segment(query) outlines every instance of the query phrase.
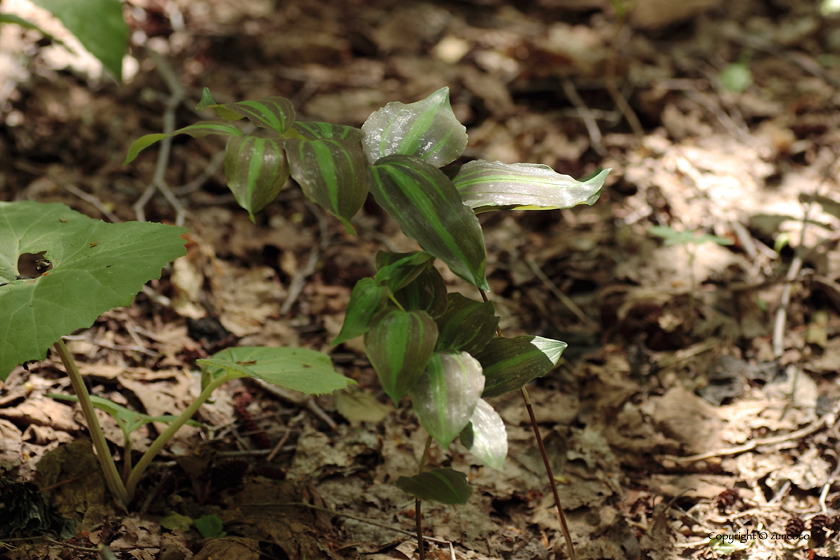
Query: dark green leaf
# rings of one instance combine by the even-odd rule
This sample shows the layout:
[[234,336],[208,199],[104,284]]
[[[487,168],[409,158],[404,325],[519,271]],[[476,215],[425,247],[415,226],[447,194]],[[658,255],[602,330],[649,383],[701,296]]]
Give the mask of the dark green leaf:
[[384,307],[387,301],[389,292],[388,288],[381,286],[372,278],[363,278],[357,282],[352,291],[350,300],[348,304],[344,322],[341,332],[331,344],[336,345],[366,333],[369,329],[373,316]]
[[480,363],[466,352],[457,352],[448,351],[434,353],[428,361],[425,372],[409,391],[413,407],[423,427],[445,448],[449,445],[468,424],[483,390],[485,381]]
[[567,345],[563,342],[536,336],[525,335],[513,338],[498,337],[493,339],[475,356],[481,363],[486,380],[482,397],[487,398],[497,396],[513,390],[518,390],[534,378],[541,377],[553,369]]
[[223,531],[224,525],[223,521],[219,517],[214,514],[206,515],[194,520],[195,527],[204,538],[219,538],[225,536],[226,532]]
[[492,302],[481,302],[467,298],[458,293],[450,293],[445,313],[436,319],[439,331],[439,335],[436,350],[455,350],[467,352],[473,355],[484,347],[495,335],[499,320],[495,315],[495,308]]
[[461,432],[460,441],[469,451],[486,465],[497,470],[502,470],[508,450],[507,434],[504,422],[497,412],[484,399],[479,399],[468,426]]
[[196,109],[200,111],[210,108],[214,110],[218,116],[226,120],[233,121],[238,120],[244,117],[249,119],[254,125],[274,130],[282,134],[294,123],[295,111],[291,101],[282,97],[272,97],[225,104],[216,104],[211,96],[208,88],[204,88],[201,100]]
[[373,318],[371,326],[364,338],[366,353],[379,378],[385,392],[396,403],[411,389],[423,374],[427,362],[432,354],[437,337],[437,328],[432,318],[423,311],[413,311],[407,312],[392,308],[386,308]]
[[483,235],[479,222],[473,211],[461,203],[460,196],[452,183],[440,170],[413,157],[401,155],[384,157],[371,167],[371,190],[376,200],[399,224],[404,233],[417,241],[424,250],[441,259],[456,274],[481,289],[489,290],[485,276],[486,259]]
[[307,140],[332,139],[346,140],[361,143],[363,135],[361,130],[350,126],[321,122],[304,122],[296,121],[292,127]]
[[433,266],[426,266],[415,278],[404,287],[395,293],[394,297],[405,310],[424,310],[431,316],[435,318],[444,313],[447,306],[447,288],[443,278],[438,270]]
[[484,211],[504,209],[527,210],[567,208],[580,204],[592,205],[598,198],[610,169],[605,170],[585,182],[578,181],[567,175],[562,175],[545,165],[522,163],[510,164],[477,160],[461,166],[452,181],[465,204],[479,213]]
[[384,157],[397,154],[416,157],[437,168],[442,167],[452,162],[462,154],[467,144],[466,128],[458,121],[451,109],[448,88],[444,87],[422,100],[408,105],[398,102],[392,102],[372,114],[361,127],[364,134],[363,147],[371,164]]
[[[114,307],[130,305],[135,295],[148,280],[160,277],[162,267],[172,260],[185,254],[183,235],[187,229],[160,224],[131,222],[114,225],[91,219],[61,204],[47,204],[30,201],[0,202],[0,381],[4,380],[13,367],[25,361],[43,359],[48,349],[62,336],[90,326],[103,313]],[[18,259],[23,254],[37,254],[46,251],[45,258],[54,266],[39,278],[16,280]]]
[[387,287],[393,292],[401,289],[432,265],[434,259],[432,255],[421,251],[406,253],[392,253],[380,250],[376,252],[375,261],[377,272],[374,278],[380,284]]
[[197,360],[204,370],[209,371],[213,376],[218,375],[218,371],[213,371],[213,367],[224,369],[240,376],[250,376],[281,387],[312,395],[322,394],[345,388],[352,381],[334,370],[331,360],[326,354],[305,348],[285,347],[233,347],[219,352],[206,360]]
[[254,221],[254,213],[259,211],[276,198],[289,176],[289,167],[280,140],[247,136],[229,138],[226,149],[224,166],[229,188],[233,193],[239,205],[248,211],[252,221]]
[[237,126],[223,121],[201,121],[192,125],[179,129],[168,135],[159,133],[145,135],[134,141],[130,147],[124,163],[126,165],[135,159],[141,151],[153,144],[169,136],[173,136],[181,134],[187,134],[196,138],[201,138],[211,134],[217,134],[227,136],[235,136],[239,137],[244,136]]
[[438,468],[431,471],[421,473],[411,477],[401,477],[396,481],[396,486],[405,492],[419,499],[432,501],[445,504],[466,504],[472,492],[472,488],[468,484],[466,475],[449,468]]
[[339,218],[349,233],[356,234],[350,220],[359,210],[364,203],[368,192],[368,167],[366,159],[358,142],[330,139],[321,140],[287,140],[284,144],[292,177],[299,183],[306,197]]
[[94,56],[121,82],[122,76],[122,61],[126,51],[129,30],[123,18],[123,8],[121,0],[33,0],[33,3],[49,11],[58,18],[67,29],[78,38],[82,45]]

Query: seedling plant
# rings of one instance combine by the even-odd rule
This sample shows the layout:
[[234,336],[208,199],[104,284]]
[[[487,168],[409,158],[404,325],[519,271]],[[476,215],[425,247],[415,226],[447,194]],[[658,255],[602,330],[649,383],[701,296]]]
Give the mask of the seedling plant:
[[[489,468],[502,469],[507,453],[507,435],[502,419],[485,399],[519,389],[523,395],[552,486],[569,555],[574,559],[574,550],[525,385],[550,371],[558,362],[566,343],[537,336],[502,337],[493,303],[487,299],[486,254],[478,213],[501,210],[566,208],[596,202],[609,170],[600,170],[583,182],[557,173],[547,166],[523,163],[509,164],[479,160],[452,167],[467,145],[467,132],[452,113],[447,87],[412,105],[394,102],[373,113],[360,129],[329,123],[296,121],[292,103],[281,96],[217,105],[206,88],[197,109],[212,109],[222,120],[202,121],[172,132],[199,137],[215,134],[229,137],[225,151],[225,176],[237,201],[252,217],[275,198],[291,176],[301,187],[306,197],[340,220],[349,234],[356,233],[351,221],[369,194],[423,250],[406,253],[377,252],[375,276],[359,280],[352,291],[342,329],[333,345],[364,335],[365,350],[386,394],[398,405],[406,395],[428,435],[417,476],[399,478],[397,486],[415,497],[419,555],[424,558],[420,506],[423,499],[446,503],[465,503],[472,494],[465,475],[450,468],[425,468],[433,439],[446,449],[456,438]],[[312,395],[344,387],[349,381],[332,371],[328,357],[301,349],[230,348],[201,363],[203,374],[203,394],[158,439],[171,436],[215,389],[229,379],[253,375]],[[439,258],[452,272],[477,288],[481,301],[449,292],[434,262]],[[157,440],[128,475],[126,502],[158,448]],[[133,142],[125,162],[130,163],[143,150],[168,135],[151,133]],[[245,118],[265,130],[258,136],[246,134],[233,122]],[[278,365],[275,352],[289,350],[297,369]],[[11,364],[43,356],[47,347],[39,348],[40,355],[13,356]],[[184,253],[179,243],[156,267]],[[184,230],[145,223],[167,229],[177,236]],[[45,256],[59,270],[55,253]],[[84,388],[73,385],[81,403]]]

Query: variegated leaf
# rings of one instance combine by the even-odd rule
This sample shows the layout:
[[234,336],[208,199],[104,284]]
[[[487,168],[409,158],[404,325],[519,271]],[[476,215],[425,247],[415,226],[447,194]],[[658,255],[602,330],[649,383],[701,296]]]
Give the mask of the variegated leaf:
[[502,470],[508,450],[507,434],[504,422],[498,413],[494,410],[492,406],[483,399],[479,399],[468,426],[460,433],[460,441],[469,451],[486,465],[497,470]]
[[331,344],[336,345],[366,333],[369,329],[373,316],[384,307],[389,293],[388,287],[380,286],[373,278],[363,278],[357,282],[352,291],[341,332]]
[[256,126],[267,128],[283,133],[295,122],[295,112],[291,101],[282,97],[274,96],[260,99],[224,104],[216,104],[211,95],[208,88],[204,88],[200,102],[195,110],[213,109],[219,117],[231,121],[247,118]]
[[434,257],[427,253],[420,251],[405,253],[395,253],[379,250],[375,256],[375,263],[377,270],[374,279],[380,284],[387,287],[393,292],[400,290],[411,282],[433,263]]
[[438,169],[411,156],[394,155],[383,158],[371,167],[371,178],[370,189],[379,205],[398,222],[403,232],[417,241],[424,250],[441,259],[454,273],[481,289],[489,290],[485,276],[486,257],[482,230],[474,212],[462,204],[457,191],[451,181]]
[[229,189],[231,190],[240,206],[248,211],[252,221],[254,221],[254,213],[259,211],[274,199],[283,187],[289,176],[289,167],[280,140],[247,136],[245,137],[230,137],[226,148],[224,166]]
[[447,297],[447,305],[446,312],[436,318],[439,334],[436,350],[454,350],[467,352],[473,355],[484,347],[495,336],[499,318],[495,316],[495,308],[492,302],[482,302],[470,299],[458,293],[450,293]]
[[453,183],[461,196],[463,203],[478,212],[507,209],[522,210],[540,210],[572,207],[579,204],[591,205],[597,200],[610,169],[603,170],[584,182],[578,181],[567,175],[559,174],[546,165],[523,163],[509,164],[478,160],[462,165],[453,179]]
[[412,388],[423,374],[428,360],[432,354],[437,337],[437,328],[431,317],[425,311],[413,311],[407,312],[392,308],[386,308],[374,317],[364,339],[366,353],[379,378],[385,392],[396,403]]
[[363,136],[362,131],[357,128],[349,126],[322,122],[305,122],[297,121],[293,124],[293,128],[306,140],[332,139],[347,140],[361,143]]
[[364,134],[363,145],[371,165],[386,156],[398,154],[416,157],[436,167],[442,167],[452,162],[462,154],[467,144],[466,128],[458,121],[451,109],[448,87],[444,87],[422,100],[411,104],[392,102],[372,114],[361,127]]
[[486,381],[482,397],[486,398],[498,396],[510,391],[519,389],[533,379],[545,375],[557,364],[562,353],[568,345],[564,342],[536,336],[525,335],[513,338],[495,337],[475,356],[481,363]]
[[413,407],[423,428],[446,449],[452,441],[468,424],[483,390],[485,381],[480,362],[465,352],[444,351],[434,353],[428,361],[425,372],[415,384],[409,393],[411,397]]
[[144,135],[133,142],[129,149],[124,165],[126,165],[135,159],[141,151],[153,144],[169,136],[173,136],[181,134],[187,134],[193,137],[200,138],[212,134],[241,137],[243,134],[236,125],[221,121],[201,121],[199,122],[177,130],[168,135],[160,133]]
[[355,234],[355,230],[349,221],[359,210],[364,203],[368,193],[368,168],[367,161],[358,142],[330,139],[320,140],[288,140],[284,142],[291,175],[300,185],[307,198],[339,218],[349,233]]
[[447,287],[441,273],[433,266],[426,266],[420,274],[400,290],[394,293],[394,298],[407,310],[425,310],[431,317],[436,318],[445,312],[447,307]]

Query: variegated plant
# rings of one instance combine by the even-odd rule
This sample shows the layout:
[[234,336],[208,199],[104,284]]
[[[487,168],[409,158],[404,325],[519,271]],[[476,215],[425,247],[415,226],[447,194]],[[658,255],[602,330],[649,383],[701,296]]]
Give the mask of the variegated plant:
[[[445,448],[457,437],[477,458],[492,468],[502,469],[508,451],[505,424],[485,399],[518,389],[554,368],[567,344],[538,336],[499,337],[494,306],[447,291],[443,278],[433,264],[437,258],[483,294],[487,290],[485,240],[476,214],[493,210],[566,208],[596,202],[609,170],[600,170],[582,182],[541,165],[475,161],[442,170],[461,156],[467,144],[467,132],[451,110],[447,87],[413,104],[393,102],[373,113],[360,129],[320,122],[297,122],[290,101],[278,97],[228,104],[216,104],[206,88],[197,109],[212,109],[224,120],[200,122],[172,132],[199,137],[214,133],[229,136],[225,160],[225,175],[238,203],[252,215],[273,200],[290,175],[301,187],[306,197],[340,219],[349,233],[356,233],[351,221],[371,192],[376,201],[423,250],[404,254],[380,251],[376,256],[377,275],[359,281],[352,292],[342,330],[333,345],[363,335],[367,354],[387,395],[397,403],[408,394],[422,426]],[[447,468],[422,472],[415,477],[399,479],[397,486],[419,498],[449,503],[464,503],[471,494],[464,475]],[[151,134],[136,140],[129,151],[126,164],[165,134]],[[246,135],[230,122],[244,117],[268,132],[259,136]]]

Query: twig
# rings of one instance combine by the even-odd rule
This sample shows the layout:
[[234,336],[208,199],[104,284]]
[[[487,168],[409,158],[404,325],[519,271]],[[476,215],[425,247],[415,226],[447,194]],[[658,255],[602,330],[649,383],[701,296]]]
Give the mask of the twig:
[[276,455],[281,451],[282,451],[283,447],[288,440],[290,436],[292,429],[287,429],[285,433],[280,440],[276,446],[272,449],[270,454],[266,458],[266,462],[272,462]]
[[832,424],[836,421],[836,416],[833,412],[825,415],[805,428],[786,434],[751,441],[745,444],[725,449],[721,449],[699,454],[689,456],[681,457],[669,455],[663,455],[661,458],[681,463],[689,463],[716,457],[734,455],[746,452],[761,446],[778,444],[804,437],[816,432],[824,426]]
[[219,152],[214,156],[201,174],[190,182],[182,186],[170,189],[175,195],[184,195],[192,193],[202,187],[216,172],[224,162],[225,156],[225,150]]
[[305,284],[306,279],[315,272],[316,267],[323,251],[329,243],[328,230],[328,224],[320,208],[309,202],[308,206],[318,220],[320,232],[320,242],[318,247],[312,250],[309,256],[306,266],[295,274],[289,286],[289,293],[280,310],[280,315],[286,315],[289,311],[299,296]]
[[618,42],[622,35],[630,32],[630,28],[625,25],[624,16],[617,22],[618,30],[611,44],[606,66],[604,82],[607,90],[619,110],[627,121],[636,137],[641,139],[644,135],[644,130],[637,116],[625,98],[619,90],[616,84],[615,76],[616,72],[616,63],[618,56]]
[[594,331],[599,331],[600,327],[581,310],[579,306],[558,288],[555,283],[551,281],[533,259],[528,258],[524,259],[537,278],[542,281],[552,294],[562,303],[590,329]]
[[86,547],[75,545],[69,543],[56,540],[48,536],[43,536],[44,540],[54,545],[59,546],[66,547],[70,549],[75,550],[87,552],[98,552],[97,548]]
[[607,153],[603,145],[601,132],[593,115],[589,108],[583,101],[573,83],[570,79],[567,78],[562,81],[562,85],[564,92],[569,100],[578,111],[581,118],[588,131],[593,149],[601,156],[605,156]]
[[181,203],[164,183],[164,175],[168,164],[171,151],[172,139],[170,135],[175,129],[175,112],[186,96],[185,91],[179,80],[177,75],[163,56],[150,48],[148,51],[155,64],[158,71],[166,82],[171,94],[168,98],[163,116],[164,129],[163,133],[167,135],[161,142],[152,183],[133,206],[138,221],[145,222],[145,206],[152,197],[155,190],[159,191],[176,211],[176,225],[182,226],[185,220],[186,211]]
[[300,406],[304,406],[329,426],[333,430],[337,429],[337,424],[314,400],[311,396],[299,397],[286,390],[256,378],[255,380],[262,388],[275,395],[287,401]]
[[122,220],[115,214],[103,203],[95,196],[84,191],[60,177],[54,172],[50,172],[48,176],[52,180],[57,183],[63,188],[72,194],[94,206],[113,223],[122,223]]

